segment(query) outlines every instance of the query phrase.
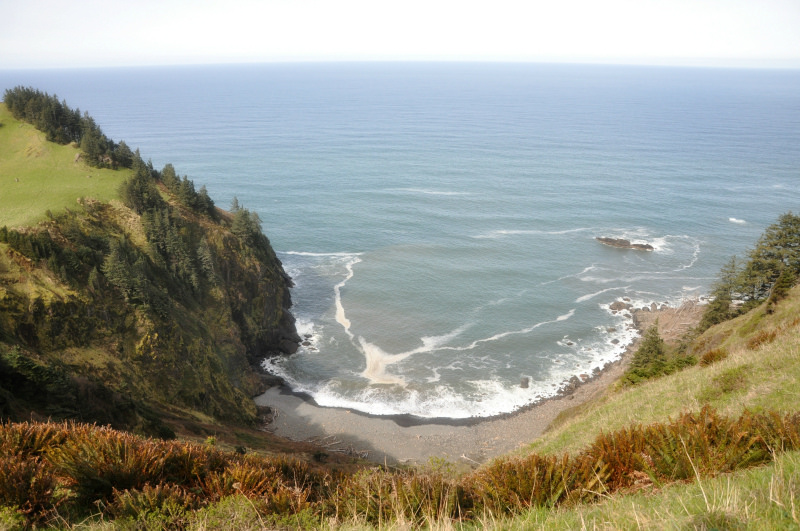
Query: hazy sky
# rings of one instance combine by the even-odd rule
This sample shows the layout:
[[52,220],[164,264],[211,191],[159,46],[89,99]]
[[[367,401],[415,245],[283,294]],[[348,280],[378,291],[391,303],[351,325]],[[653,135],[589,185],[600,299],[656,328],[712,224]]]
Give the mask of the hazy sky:
[[671,64],[737,66],[786,66],[800,68],[800,0],[303,0],[59,0],[1,0],[0,21],[0,68],[21,68],[200,63],[331,60],[481,60]]

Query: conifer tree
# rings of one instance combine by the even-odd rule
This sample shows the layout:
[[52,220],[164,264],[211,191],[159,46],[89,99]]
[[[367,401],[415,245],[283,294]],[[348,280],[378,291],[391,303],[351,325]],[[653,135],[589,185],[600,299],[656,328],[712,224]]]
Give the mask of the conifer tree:
[[656,373],[661,372],[666,364],[666,353],[665,344],[658,332],[658,320],[646,330],[641,344],[634,355],[630,366],[635,369],[644,369]]
[[773,285],[785,268],[796,277],[800,274],[800,216],[795,216],[790,212],[780,216],[778,222],[769,226],[757,242],[755,247],[749,254],[749,260],[741,275],[741,283],[745,288],[746,299],[763,300],[768,297]]
[[654,324],[646,330],[641,343],[639,347],[632,357],[630,368],[627,370],[622,379],[625,384],[635,384],[643,380],[667,373],[667,369],[666,346],[658,331],[658,320]]
[[771,289],[770,294],[767,300],[767,312],[772,313],[776,304],[787,296],[789,290],[793,287],[796,282],[796,276],[790,267],[784,267]]

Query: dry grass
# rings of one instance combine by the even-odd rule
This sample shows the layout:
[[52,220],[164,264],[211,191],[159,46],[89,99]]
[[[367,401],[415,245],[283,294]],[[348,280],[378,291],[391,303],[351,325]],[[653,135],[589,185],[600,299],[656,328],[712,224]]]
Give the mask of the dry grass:
[[0,506],[11,506],[32,525],[59,519],[69,525],[99,511],[104,520],[151,520],[156,527],[184,529],[199,510],[207,510],[234,497],[251,506],[260,523],[293,522],[298,525],[362,523],[380,528],[388,526],[404,528],[441,527],[456,523],[479,524],[487,518],[502,519],[541,507],[552,508],[599,501],[624,492],[659,489],[677,481],[704,481],[709,477],[773,461],[778,452],[800,450],[800,414],[744,414],[738,418],[726,418],[707,407],[696,414],[685,414],[671,422],[640,425],[598,434],[592,443],[573,455],[533,455],[500,459],[468,475],[456,476],[445,466],[433,466],[424,470],[377,467],[350,474],[327,472],[295,458],[248,455],[220,451],[213,446],[145,439],[112,429],[71,423],[22,423],[1,425],[0,431]]

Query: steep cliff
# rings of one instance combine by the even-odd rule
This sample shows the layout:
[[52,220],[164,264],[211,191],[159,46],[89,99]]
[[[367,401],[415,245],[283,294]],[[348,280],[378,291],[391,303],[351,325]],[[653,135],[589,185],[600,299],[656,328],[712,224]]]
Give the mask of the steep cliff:
[[[171,430],[161,422],[165,417],[206,419],[213,418],[238,423],[253,423],[257,413],[251,398],[262,386],[257,364],[267,354],[291,352],[299,340],[290,311],[289,279],[253,213],[238,207],[231,213],[216,208],[203,189],[197,193],[191,181],[177,178],[171,165],[158,172],[133,153],[129,169],[103,170],[118,180],[117,199],[94,200],[90,191],[62,206],[55,202],[38,223],[8,227],[1,212],[44,207],[32,181],[42,180],[48,188],[68,190],[75,186],[86,187],[87,173],[97,171],[80,158],[78,146],[49,150],[44,135],[1,109],[0,120],[6,146],[18,146],[12,151],[0,149],[0,163],[13,170],[0,173],[0,187],[16,191],[14,206],[0,194],[0,417],[12,419],[41,418],[73,418],[167,436]],[[40,168],[80,167],[80,178],[57,170],[41,178]]]

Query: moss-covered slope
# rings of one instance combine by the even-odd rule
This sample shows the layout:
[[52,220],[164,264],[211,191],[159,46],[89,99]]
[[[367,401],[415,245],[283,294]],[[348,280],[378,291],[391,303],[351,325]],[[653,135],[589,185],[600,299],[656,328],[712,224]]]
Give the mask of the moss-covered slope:
[[[270,353],[290,350],[297,339],[290,308],[289,280],[254,215],[242,208],[230,214],[215,208],[203,190],[196,194],[191,181],[177,179],[171,166],[157,172],[137,155],[131,169],[118,170],[117,198],[109,200],[106,186],[93,198],[85,171],[62,172],[58,169],[75,163],[76,147],[69,152],[59,149],[40,149],[30,167],[16,161],[2,179],[17,184],[30,180],[32,168],[53,168],[52,173],[36,177],[55,199],[36,225],[0,227],[0,417],[11,419],[42,418],[74,418],[164,435],[170,432],[161,422],[165,416],[252,423],[257,415],[251,398],[261,387],[257,361]],[[3,112],[0,116],[4,139],[19,144],[49,145],[43,134]],[[0,195],[0,210],[32,211],[41,207],[41,196]],[[19,159],[17,155],[0,150],[0,157]]]

